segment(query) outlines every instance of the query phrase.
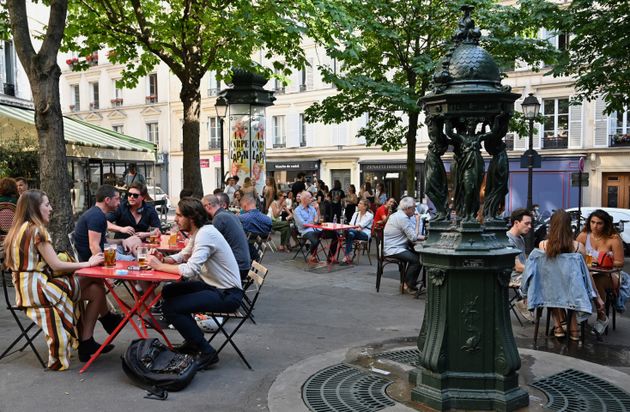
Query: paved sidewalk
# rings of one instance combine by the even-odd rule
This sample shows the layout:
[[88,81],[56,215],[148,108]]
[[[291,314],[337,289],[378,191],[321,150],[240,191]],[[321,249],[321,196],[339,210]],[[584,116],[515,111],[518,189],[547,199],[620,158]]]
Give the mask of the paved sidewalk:
[[[267,253],[264,263],[271,271],[258,302],[256,312],[256,325],[249,323],[243,326],[235,339],[255,370],[249,371],[230,346],[223,351],[216,368],[198,374],[188,388],[181,392],[172,392],[166,402],[143,399],[144,391],[132,385],[122,371],[120,357],[136,334],[127,326],[115,342],[116,348],[110,353],[100,357],[84,375],[77,374],[81,364],[76,358],[72,360],[71,370],[64,372],[44,372],[30,350],[0,361],[0,411],[127,411],[149,409],[153,411],[266,411],[270,409],[269,391],[276,379],[288,369],[299,369],[301,364],[314,357],[325,357],[331,353],[341,356],[349,349],[374,342],[399,339],[414,339],[419,332],[424,308],[424,295],[419,299],[399,294],[397,275],[392,268],[383,279],[380,294],[374,290],[376,266],[370,266],[363,256],[360,265],[336,269],[330,273],[321,270],[308,271],[300,258],[293,262],[289,253]],[[572,354],[589,361],[612,366],[622,372],[630,373],[630,357],[627,350],[630,334],[630,323],[623,316],[618,318],[618,330],[609,334],[604,343],[596,343],[588,336],[586,346]],[[18,331],[8,311],[2,308],[0,312],[0,350],[6,347]],[[514,330],[519,346],[531,349],[532,324],[521,328],[514,319]],[[567,351],[566,347],[549,340],[548,350],[563,353]],[[167,331],[169,338],[176,342],[182,340],[176,331]],[[46,354],[45,341],[39,337],[36,344]],[[97,327],[97,340],[104,340],[102,328]],[[566,357],[567,367],[580,363]],[[293,393],[304,381],[293,381]],[[301,410],[303,405],[296,405],[295,410]]]

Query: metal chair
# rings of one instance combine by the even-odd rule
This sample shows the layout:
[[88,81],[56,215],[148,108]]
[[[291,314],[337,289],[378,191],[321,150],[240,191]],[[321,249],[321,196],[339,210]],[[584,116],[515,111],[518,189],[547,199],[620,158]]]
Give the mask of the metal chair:
[[353,245],[354,246],[353,253],[353,261],[356,256],[357,265],[359,263],[359,259],[362,254],[367,254],[370,265],[372,265],[370,253],[372,241],[371,236],[369,240],[354,240]]
[[406,262],[405,262],[394,257],[386,256],[384,254],[383,228],[377,228],[374,232],[374,239],[376,240],[377,252],[377,266],[376,287],[376,291],[379,292],[380,288],[381,279],[385,266],[389,264],[396,264],[398,267],[400,278],[400,292],[404,294],[404,286],[406,267]]

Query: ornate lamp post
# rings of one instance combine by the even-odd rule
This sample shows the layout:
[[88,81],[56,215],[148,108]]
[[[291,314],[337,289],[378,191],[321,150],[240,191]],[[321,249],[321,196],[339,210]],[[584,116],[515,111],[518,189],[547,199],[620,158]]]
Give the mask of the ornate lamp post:
[[263,76],[235,68],[231,81],[234,87],[223,90],[219,93],[219,98],[225,98],[229,105],[229,141],[230,175],[237,175],[241,180],[249,176],[258,193],[262,193],[265,182],[265,166],[266,162],[265,145],[266,134],[265,129],[265,107],[272,105],[275,98],[272,91],[264,90],[267,79]]
[[216,99],[215,106],[216,113],[219,120],[220,136],[220,154],[221,158],[220,162],[221,182],[221,189],[224,189],[225,183],[224,153],[224,118],[226,117],[228,106],[227,100],[222,95]]
[[[454,45],[448,52],[433,77],[433,90],[419,100],[425,111],[431,142],[425,162],[425,192],[436,207],[436,216],[431,220],[428,240],[416,248],[421,255],[427,274],[427,304],[417,344],[420,351],[418,367],[410,373],[410,380],[416,384],[411,395],[412,399],[435,409],[491,409],[509,411],[528,405],[529,395],[518,386],[519,356],[511,328],[508,300],[508,285],[516,251],[508,246],[505,220],[500,217],[508,190],[509,164],[503,140],[517,95],[510,92],[510,86],[502,86],[500,72],[492,57],[478,45],[481,32],[475,27],[470,15],[473,7],[463,6],[464,15],[453,38]],[[448,193],[447,176],[441,157],[449,147],[453,146],[453,158],[450,169],[454,185],[454,205],[457,215],[456,221],[449,220],[447,214]],[[477,220],[480,207],[480,191],[484,175],[485,163],[480,151],[482,145],[492,157],[487,172],[482,224]]]
[[[527,204],[527,209],[531,211],[533,204],[532,194],[533,184],[533,177],[534,159],[535,153],[533,149],[533,127],[534,121],[538,114],[540,107],[540,103],[533,93],[530,93],[524,100],[522,104],[522,109],[524,117],[529,123],[529,137],[527,157],[528,161],[528,181]],[[527,237],[527,250],[530,251],[534,248],[534,230],[533,226]]]

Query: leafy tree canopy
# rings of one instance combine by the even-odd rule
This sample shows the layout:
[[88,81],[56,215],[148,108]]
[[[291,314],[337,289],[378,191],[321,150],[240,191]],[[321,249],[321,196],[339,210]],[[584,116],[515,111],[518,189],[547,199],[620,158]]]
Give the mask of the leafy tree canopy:
[[627,0],[573,0],[564,13],[562,31],[571,34],[570,44],[553,71],[553,75],[570,75],[575,77],[577,98],[591,100],[604,93],[607,112],[622,111],[630,107],[630,66],[628,62],[630,54],[630,6]]
[[504,6],[490,0],[461,1],[434,1],[402,0],[394,2],[383,0],[322,1],[317,11],[322,15],[309,27],[311,35],[324,45],[329,55],[336,59],[339,70],[330,65],[321,67],[324,79],[337,87],[339,93],[312,105],[306,112],[308,121],[320,121],[333,123],[350,120],[367,113],[369,123],[358,133],[366,139],[368,145],[381,145],[384,150],[395,150],[403,147],[421,124],[418,115],[417,99],[426,93],[439,60],[449,48],[451,37],[462,14],[460,7],[464,4],[475,5],[473,16],[477,26],[483,30],[482,44],[493,56],[500,67],[511,68],[517,59],[530,63],[537,71],[541,66],[555,63],[556,52],[548,42],[535,38],[539,27],[555,28],[559,26],[561,15],[554,3],[542,0],[522,0],[515,6]]

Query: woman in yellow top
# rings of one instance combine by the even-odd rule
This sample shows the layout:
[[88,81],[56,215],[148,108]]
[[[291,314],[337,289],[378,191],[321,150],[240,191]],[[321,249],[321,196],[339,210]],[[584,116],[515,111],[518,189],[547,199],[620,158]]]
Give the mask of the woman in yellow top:
[[[85,312],[81,318],[79,335],[76,328],[81,306],[78,299],[91,301],[105,298],[102,291],[96,290],[92,286],[80,291],[78,279],[71,274],[66,273],[82,268],[99,265],[103,262],[103,255],[99,254],[91,257],[88,262],[75,263],[60,260],[52,246],[50,236],[45,227],[49,222],[52,207],[46,194],[38,190],[28,190],[18,199],[14,223],[5,240],[6,259],[5,264],[11,271],[16,294],[16,305],[24,309],[27,316],[37,324],[44,332],[49,350],[48,368],[54,370],[64,370],[69,367],[70,348],[79,348],[79,356],[82,361],[87,361],[100,345],[92,337],[94,326],[99,314]],[[103,352],[109,351],[114,347],[110,345]],[[90,305],[88,307],[96,308],[100,305]]]
[[[624,257],[623,244],[613,225],[613,219],[605,210],[597,209],[590,214],[583,230],[578,236],[576,240],[584,245],[586,250],[586,254],[590,256],[593,262],[597,262],[601,254],[607,254],[612,255],[613,267],[620,269],[624,266]],[[619,272],[610,274],[595,274],[593,278],[598,295],[602,300],[606,300],[606,290],[611,289],[616,291],[619,287]],[[605,314],[604,308],[598,308],[598,320],[601,325],[600,332],[607,326],[608,320]]]

